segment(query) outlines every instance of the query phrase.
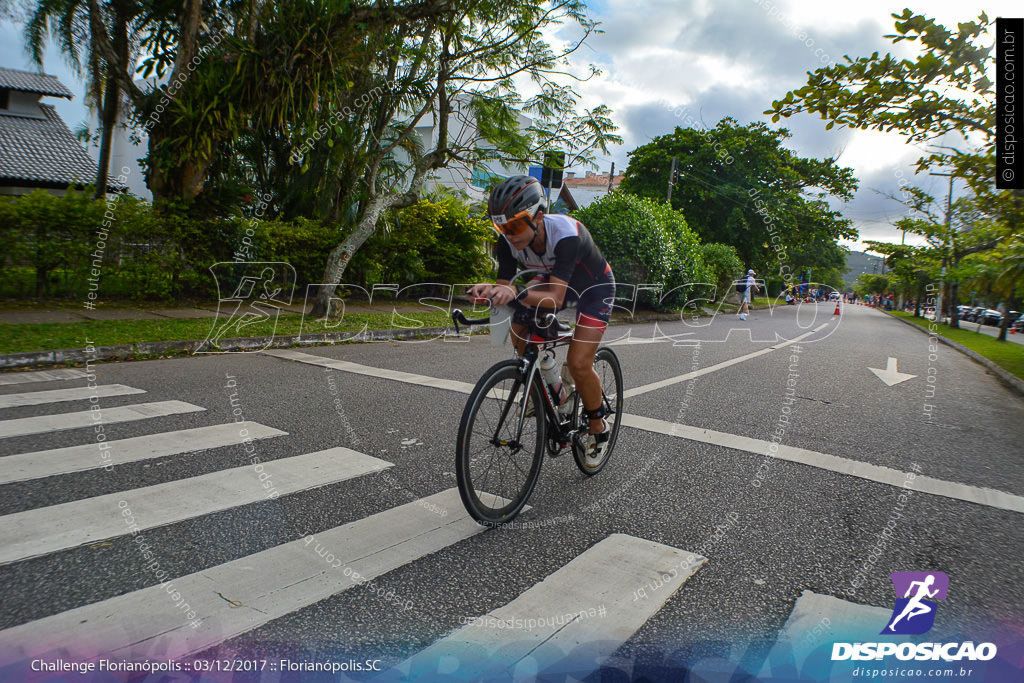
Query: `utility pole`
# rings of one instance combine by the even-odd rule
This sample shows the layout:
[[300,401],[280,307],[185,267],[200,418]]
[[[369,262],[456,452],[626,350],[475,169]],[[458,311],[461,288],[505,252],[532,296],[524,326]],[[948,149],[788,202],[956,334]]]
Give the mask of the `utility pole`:
[[[935,310],[935,321],[940,323],[942,318],[944,293],[946,284],[946,280],[948,259],[948,241],[951,235],[951,202],[953,186],[953,173],[929,173],[929,175],[947,177],[949,177],[949,192],[947,200],[946,223],[946,232],[943,237],[943,250],[941,280],[938,298]],[[960,327],[957,323],[956,327]]]
[[608,186],[608,193],[610,193],[613,188],[613,184],[615,173],[615,164],[616,163],[612,162],[611,169]]
[[667,202],[671,205],[671,198],[673,186],[676,174],[677,162],[677,157],[673,156],[672,161],[671,168],[669,178],[667,194]]

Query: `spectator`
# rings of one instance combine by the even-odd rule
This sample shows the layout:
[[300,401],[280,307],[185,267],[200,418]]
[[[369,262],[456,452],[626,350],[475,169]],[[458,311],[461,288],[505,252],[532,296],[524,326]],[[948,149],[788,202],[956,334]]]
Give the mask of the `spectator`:
[[752,292],[759,291],[754,277],[755,271],[751,269],[747,271],[746,283],[739,314],[740,319],[745,321],[749,310],[749,304],[752,299]]

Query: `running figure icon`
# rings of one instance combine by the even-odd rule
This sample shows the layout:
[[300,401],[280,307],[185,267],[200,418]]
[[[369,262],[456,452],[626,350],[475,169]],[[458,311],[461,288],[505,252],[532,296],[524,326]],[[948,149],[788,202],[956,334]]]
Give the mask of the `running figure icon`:
[[889,624],[888,629],[893,630],[896,624],[905,617],[908,621],[914,617],[934,611],[934,607],[923,603],[922,600],[925,597],[933,598],[939,593],[938,589],[929,592],[929,587],[934,584],[935,579],[934,575],[929,575],[924,581],[915,581],[910,584],[910,591],[903,597],[910,597],[910,593],[916,585],[918,587],[917,594],[911,598],[900,615]]
[[891,576],[898,597],[895,601],[892,619],[881,634],[921,634],[931,629],[937,610],[937,600],[945,600],[949,582],[948,576],[942,572],[894,572]]

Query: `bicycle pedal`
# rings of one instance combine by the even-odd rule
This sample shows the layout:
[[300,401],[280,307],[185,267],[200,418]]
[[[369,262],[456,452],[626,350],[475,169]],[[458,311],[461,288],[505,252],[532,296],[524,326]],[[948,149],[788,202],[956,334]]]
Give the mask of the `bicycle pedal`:
[[549,457],[554,458],[559,457],[565,453],[569,445],[569,442],[562,442],[554,443],[549,440],[547,446]]

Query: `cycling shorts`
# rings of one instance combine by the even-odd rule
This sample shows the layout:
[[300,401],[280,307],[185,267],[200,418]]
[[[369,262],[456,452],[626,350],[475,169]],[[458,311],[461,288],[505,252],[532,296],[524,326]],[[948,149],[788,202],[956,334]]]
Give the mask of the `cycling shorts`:
[[[571,289],[567,293],[562,309],[576,301],[577,314],[576,321],[577,325],[604,330],[608,325],[615,296],[615,280],[609,265],[604,272],[596,277],[592,283],[582,292],[577,292]],[[537,276],[528,285],[543,284],[548,281],[548,276]]]

